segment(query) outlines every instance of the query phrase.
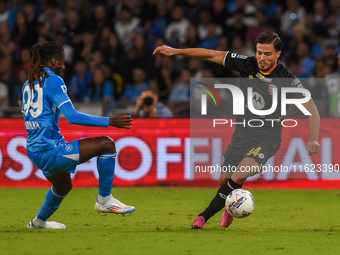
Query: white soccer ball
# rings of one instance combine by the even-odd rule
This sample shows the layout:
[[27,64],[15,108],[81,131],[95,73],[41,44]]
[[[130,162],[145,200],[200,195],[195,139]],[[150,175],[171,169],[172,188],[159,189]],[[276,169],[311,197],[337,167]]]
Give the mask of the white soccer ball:
[[248,190],[242,189],[236,189],[229,193],[229,194],[226,199],[226,209],[231,216],[238,218],[243,218],[249,216],[253,211],[255,207],[255,201],[254,197]]

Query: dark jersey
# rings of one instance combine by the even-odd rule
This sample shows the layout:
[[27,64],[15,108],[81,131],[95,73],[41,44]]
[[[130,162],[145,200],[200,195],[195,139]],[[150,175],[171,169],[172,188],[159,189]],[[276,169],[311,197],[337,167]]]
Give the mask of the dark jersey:
[[[234,136],[239,137],[243,137],[245,142],[250,139],[251,140],[266,137],[272,135],[281,139],[282,128],[281,121],[285,118],[281,114],[281,87],[303,87],[299,79],[298,79],[287,70],[282,64],[278,63],[274,70],[270,73],[265,75],[259,71],[256,58],[239,55],[235,53],[227,52],[224,61],[224,66],[240,73],[241,77],[239,86],[243,93],[245,101],[245,108],[244,115],[236,115],[236,123],[246,123],[244,124],[236,124]],[[247,88],[252,86],[252,95],[251,95],[253,107],[257,110],[267,110],[272,107],[273,99],[273,88],[277,88],[278,95],[277,100],[277,108],[271,115],[255,115],[249,110],[247,101],[248,95]],[[304,96],[300,93],[291,93],[286,97],[294,98],[300,98]],[[260,127],[251,127],[253,126],[262,126]]]

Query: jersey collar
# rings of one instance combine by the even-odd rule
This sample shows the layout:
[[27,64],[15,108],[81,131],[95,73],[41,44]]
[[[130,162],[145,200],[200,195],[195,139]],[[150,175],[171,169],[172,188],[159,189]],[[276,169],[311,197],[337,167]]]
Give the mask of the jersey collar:
[[53,70],[48,67],[44,67],[44,68],[49,75],[51,75],[55,74]]

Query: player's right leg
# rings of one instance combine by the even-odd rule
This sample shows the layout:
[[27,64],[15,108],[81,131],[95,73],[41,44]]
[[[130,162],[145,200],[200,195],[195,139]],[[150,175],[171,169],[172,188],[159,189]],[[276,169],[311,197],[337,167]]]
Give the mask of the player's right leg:
[[115,167],[116,155],[117,155],[114,141],[110,137],[104,136],[102,137],[88,138],[80,140],[79,143],[81,154],[80,164],[88,160],[93,157],[98,156],[97,163],[97,167],[99,175],[99,193],[95,205],[95,210],[99,212],[108,213],[122,214],[131,213],[135,211],[135,207],[127,205],[121,202],[117,199],[113,197],[111,193],[115,171]]
[[[234,217],[230,215],[226,209],[225,208],[222,215],[221,221],[220,223],[221,227],[228,227],[232,224]],[[233,173],[234,172],[231,171],[227,172],[222,172],[220,173],[219,182],[220,187],[221,187],[227,184],[231,177]]]
[[[214,215],[225,207],[225,200],[227,196],[232,190],[241,188],[246,179],[250,176],[258,172],[260,168],[260,164],[253,159],[254,158],[245,157],[238,165],[235,172],[231,172],[222,176],[222,180],[229,179],[227,183],[222,184],[217,193],[209,205],[195,220],[191,226],[191,228],[198,228],[203,229],[205,222],[209,219]],[[221,227],[228,227],[233,222],[233,217],[225,210],[224,210],[221,221]],[[257,167],[258,170],[254,172],[243,172],[242,170],[244,166],[254,166],[254,170]],[[204,221],[201,221],[203,217]]]
[[47,221],[59,207],[63,200],[72,188],[72,183],[70,173],[74,172],[75,168],[79,162],[79,142],[77,141],[69,143],[61,141],[54,149],[40,152],[32,152],[28,150],[27,151],[30,158],[38,168],[42,169],[43,174],[50,182],[53,185],[46,194],[46,198],[36,217],[26,226],[29,228],[42,228],[63,229],[67,227],[64,224],[56,222]]
[[[250,146],[243,159],[238,165],[236,171],[232,175],[228,183],[221,186],[220,190],[226,195],[234,189],[241,188],[243,184],[247,178],[260,172],[261,170],[261,165],[264,165],[270,157],[272,157],[280,147],[280,143],[274,136],[272,139],[262,140]],[[221,222],[221,227],[227,227],[233,222],[233,217],[225,210],[222,217]],[[222,203],[222,201],[219,202]]]

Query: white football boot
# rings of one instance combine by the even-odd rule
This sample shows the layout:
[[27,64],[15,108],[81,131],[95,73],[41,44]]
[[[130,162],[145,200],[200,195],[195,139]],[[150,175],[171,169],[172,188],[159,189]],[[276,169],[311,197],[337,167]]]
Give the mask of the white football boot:
[[46,221],[44,225],[40,226],[35,226],[32,219],[27,225],[27,228],[32,229],[66,229],[66,225],[65,225],[62,223],[57,222],[53,221]]
[[98,213],[102,212],[103,213],[108,213],[123,214],[130,213],[130,214],[135,211],[135,207],[126,205],[118,200],[119,199],[116,199],[111,196],[111,198],[104,204],[99,204],[97,199],[94,208]]

